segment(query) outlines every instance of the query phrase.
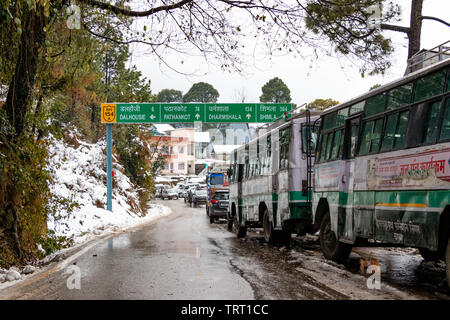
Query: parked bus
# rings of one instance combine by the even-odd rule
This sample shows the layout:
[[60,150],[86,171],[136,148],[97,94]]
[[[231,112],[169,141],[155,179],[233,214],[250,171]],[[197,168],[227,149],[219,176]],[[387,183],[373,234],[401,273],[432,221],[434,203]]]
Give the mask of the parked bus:
[[290,241],[291,233],[305,234],[311,225],[312,215],[311,210],[312,190],[308,187],[311,183],[312,163],[311,161],[313,154],[306,158],[306,144],[313,139],[306,136],[311,132],[307,128],[306,123],[309,119],[309,112],[287,119],[283,119],[274,124],[269,128],[261,130],[257,138],[235,150],[231,156],[228,229],[234,231],[238,237],[245,237],[248,227],[263,228],[266,242],[277,244],[286,244]]
[[414,247],[418,248],[425,261],[446,257],[447,273],[450,284],[450,143],[450,58],[407,75],[400,79],[380,87],[350,101],[328,109],[321,116],[321,123],[314,168],[313,216],[313,232],[320,229],[320,245],[325,257],[343,263],[349,256],[352,246],[371,242]]

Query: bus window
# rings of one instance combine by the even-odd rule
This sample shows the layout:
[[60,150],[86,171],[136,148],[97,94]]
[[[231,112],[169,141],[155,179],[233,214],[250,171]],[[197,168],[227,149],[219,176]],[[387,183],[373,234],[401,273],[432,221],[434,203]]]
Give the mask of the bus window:
[[351,106],[350,109],[350,115],[352,115],[360,112],[364,110],[365,102],[365,100]]
[[339,149],[337,158],[339,159],[343,158],[342,157],[344,146],[344,130],[341,130],[341,132],[339,144]]
[[395,132],[396,130],[396,126],[398,118],[398,113],[391,115],[387,117],[387,119],[384,137],[383,136],[382,142],[381,151],[385,151],[390,150],[393,148]]
[[280,138],[280,169],[284,168],[288,168],[289,154],[289,149],[290,131],[290,127],[288,127],[281,131]]
[[310,154],[314,154],[316,147],[318,132],[320,128],[317,126],[307,125],[303,125],[301,129],[302,139],[302,153],[306,154],[308,153],[307,146],[307,142],[308,134],[307,130],[311,130],[310,135],[311,140],[310,141],[309,150]]
[[405,112],[400,113],[399,120],[395,136],[394,145],[394,149],[401,148],[404,146],[404,138],[405,138],[408,121],[409,115],[409,111],[405,111]]
[[343,130],[340,130],[336,131],[334,136],[331,154],[331,159],[335,160],[336,159],[338,158],[338,154],[340,149],[341,149],[341,137],[343,134]]
[[325,152],[324,156],[324,160],[326,161],[329,160],[330,156],[332,143],[331,145],[331,143],[333,139],[333,132],[332,132],[328,134],[328,138]]
[[381,134],[383,123],[383,118],[381,119],[376,120],[372,136],[372,139],[369,151],[369,153],[374,153],[378,152],[379,147],[380,143]]
[[342,126],[344,125],[349,113],[349,107],[342,109],[338,111],[336,121],[336,127]]
[[363,130],[359,152],[360,156],[368,153],[369,151],[372,134],[373,129],[374,121],[370,121],[363,124]]
[[441,70],[431,74],[418,79],[416,84],[414,96],[414,100],[415,102],[437,95],[443,93],[446,75],[446,70]]
[[402,86],[396,88],[389,91],[388,96],[388,98],[386,110],[393,110],[408,104],[411,102],[412,90],[412,83],[409,83]]
[[425,124],[425,130],[424,143],[431,143],[435,142],[436,138],[440,112],[441,101],[437,101],[428,106],[427,116]]
[[328,114],[324,116],[323,125],[323,129],[324,131],[336,127],[336,112],[335,112]]
[[440,141],[446,140],[450,139],[450,98],[447,98],[445,108],[441,130],[440,135]]
[[352,120],[351,128],[350,153],[350,157],[354,157],[356,154],[356,150],[357,142],[359,131],[359,125],[355,123],[354,124]]
[[378,114],[384,111],[385,109],[386,97],[386,93],[382,93],[382,94],[377,95],[368,99],[367,99],[365,107],[365,117],[367,117]]
[[320,156],[320,161],[322,161],[326,159],[325,154],[326,147],[329,134],[323,134],[321,138],[321,145]]

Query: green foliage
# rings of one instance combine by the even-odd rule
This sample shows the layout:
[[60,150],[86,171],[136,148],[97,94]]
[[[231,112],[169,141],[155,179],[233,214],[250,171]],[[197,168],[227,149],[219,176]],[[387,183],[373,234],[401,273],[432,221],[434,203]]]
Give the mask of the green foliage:
[[217,102],[218,96],[219,98],[219,93],[211,84],[203,82],[198,82],[200,83],[195,83],[183,97],[183,102],[193,102],[208,103],[212,103]]
[[40,240],[38,242],[42,247],[42,248],[45,252],[46,253],[39,252],[38,254],[39,258],[42,258],[59,250],[72,246],[74,243],[73,239],[65,237],[66,236],[56,236],[54,232],[55,231],[50,230],[46,235],[42,236]]
[[5,237],[9,239],[8,244],[9,248],[2,248],[1,257],[5,251],[10,253],[8,260],[0,261],[4,266],[14,262],[19,262],[32,259],[36,254],[36,244],[47,230],[46,224],[47,218],[49,193],[48,182],[52,178],[46,166],[47,152],[47,145],[45,141],[36,141],[34,136],[27,136],[23,135],[16,139],[11,139],[13,131],[5,117],[4,112],[0,111],[0,188],[0,228],[5,233]]
[[335,105],[339,104],[339,101],[331,99],[332,98],[322,99],[319,98],[307,104],[306,108],[309,109],[320,110],[324,110]]
[[141,128],[135,125],[128,126],[121,126],[116,128],[113,131],[114,146],[121,162],[125,169],[125,173],[135,185],[139,186],[139,200],[141,208],[146,208],[146,204],[153,190],[153,180],[154,176],[152,170],[152,165],[148,159],[151,159],[150,146],[147,144],[150,138],[149,129],[144,126]]
[[163,89],[158,93],[157,97],[157,101],[160,102],[166,103],[177,102],[182,102],[183,100],[183,95],[181,91],[173,89]]
[[289,103],[291,100],[290,91],[286,84],[279,78],[275,77],[267,82],[267,83],[263,85],[262,90],[262,94],[260,97],[260,102],[271,103]]
[[363,77],[367,70],[371,74],[384,73],[391,65],[390,57],[394,50],[391,40],[385,37],[381,33],[381,28],[372,28],[368,22],[372,16],[374,7],[384,5],[379,23],[384,23],[395,20],[400,16],[400,7],[391,2],[376,0],[334,0],[330,1],[322,0],[313,0],[308,3],[306,7],[307,15],[305,19],[306,27],[314,33],[327,38],[337,53],[361,60],[363,63],[360,70]]

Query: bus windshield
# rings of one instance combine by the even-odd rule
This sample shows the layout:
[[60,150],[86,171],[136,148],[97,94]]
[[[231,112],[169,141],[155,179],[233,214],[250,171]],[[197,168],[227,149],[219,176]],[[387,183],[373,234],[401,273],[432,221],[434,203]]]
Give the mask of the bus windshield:
[[224,178],[223,174],[213,174],[215,175],[211,175],[210,180],[210,184],[213,185],[223,185],[224,183]]

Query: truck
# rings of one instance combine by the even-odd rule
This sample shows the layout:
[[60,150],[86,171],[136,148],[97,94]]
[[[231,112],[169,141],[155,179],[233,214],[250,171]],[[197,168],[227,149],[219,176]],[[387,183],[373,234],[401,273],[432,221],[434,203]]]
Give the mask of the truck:
[[220,218],[226,218],[228,211],[228,207],[221,207],[216,205],[218,200],[214,198],[216,193],[229,193],[228,171],[229,167],[227,164],[213,164],[209,166],[208,165],[206,177],[207,193],[206,206],[205,204],[206,212],[207,216],[210,218],[210,222],[213,223]]

